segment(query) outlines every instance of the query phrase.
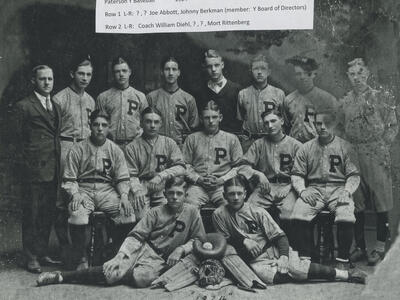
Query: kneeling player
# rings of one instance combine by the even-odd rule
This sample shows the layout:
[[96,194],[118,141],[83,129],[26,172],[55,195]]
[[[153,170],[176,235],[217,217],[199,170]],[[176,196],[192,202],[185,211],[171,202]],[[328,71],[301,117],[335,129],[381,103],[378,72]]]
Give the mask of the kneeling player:
[[197,209],[184,203],[186,184],[181,177],[174,177],[167,180],[165,186],[165,193],[167,200],[167,204],[151,209],[128,235],[115,257],[103,265],[78,271],[64,272],[59,271],[42,273],[36,282],[39,286],[48,284],[67,283],[104,283],[108,284],[121,283],[131,285],[138,288],[147,287],[157,278],[164,269],[174,265],[182,258],[192,252],[194,238],[201,238],[205,234],[203,224]]
[[259,278],[268,284],[286,283],[292,281],[304,281],[314,279],[319,279],[345,281],[357,283],[364,283],[366,275],[362,272],[355,269],[349,271],[337,269],[319,264],[313,263],[306,259],[300,259],[297,252],[292,250],[289,245],[286,235],[273,220],[271,216],[262,208],[244,202],[246,195],[246,183],[244,177],[238,176],[227,181],[224,185],[224,195],[228,203],[215,210],[212,217],[214,225],[217,231],[223,234],[231,245],[233,245],[243,260],[247,262]]
[[[335,215],[335,222],[337,226],[338,254],[336,259],[338,268],[349,269],[349,252],[353,237],[353,225],[355,221],[353,200],[352,195],[356,190],[360,182],[358,170],[354,164],[350,144],[340,138],[333,135],[331,131],[335,124],[333,114],[329,112],[325,114],[316,114],[316,128],[318,137],[304,144],[297,153],[292,172],[292,183],[299,195],[292,213],[292,221],[297,231],[297,240],[296,245],[300,255],[307,258],[311,256],[312,238],[311,222],[317,214],[326,208]],[[304,186],[307,181],[308,187]]]

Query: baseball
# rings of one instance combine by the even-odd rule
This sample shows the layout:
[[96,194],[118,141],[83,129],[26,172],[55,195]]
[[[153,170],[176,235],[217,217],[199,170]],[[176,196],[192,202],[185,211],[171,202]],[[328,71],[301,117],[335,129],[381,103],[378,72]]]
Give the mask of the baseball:
[[213,249],[213,245],[209,242],[205,242],[202,246],[204,249],[208,249],[209,250]]

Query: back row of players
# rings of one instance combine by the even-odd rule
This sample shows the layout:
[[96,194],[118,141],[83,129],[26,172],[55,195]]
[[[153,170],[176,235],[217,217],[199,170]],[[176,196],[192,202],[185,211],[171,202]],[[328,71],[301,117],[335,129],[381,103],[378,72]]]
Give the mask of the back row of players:
[[[364,201],[371,201],[377,213],[377,242],[367,259],[371,265],[383,259],[388,231],[388,212],[393,206],[390,167],[389,148],[398,131],[395,111],[390,102],[390,96],[368,86],[369,70],[361,59],[350,61],[347,75],[354,89],[339,101],[327,92],[313,85],[318,66],[314,59],[296,56],[287,60],[293,67],[298,89],[285,97],[284,92],[268,83],[270,71],[267,59],[261,55],[254,57],[250,65],[254,85],[243,89],[223,76],[224,60],[215,50],[207,50],[204,57],[204,64],[210,79],[196,99],[177,85],[180,72],[178,61],[170,56],[160,64],[164,86],[146,95],[128,85],[132,71],[126,59],[119,57],[113,61],[114,86],[99,95],[96,102],[85,91],[92,77],[93,68],[89,59],[79,60],[71,70],[72,84],[54,96],[54,102],[61,106],[61,163],[63,178],[62,188],[69,196],[69,220],[73,244],[82,243],[89,214],[94,210],[102,210],[109,214],[117,224],[131,223],[142,218],[149,208],[165,203],[163,184],[172,177],[185,175],[189,184],[186,201],[199,207],[211,202],[217,206],[224,203],[223,184],[238,173],[255,180],[256,185],[248,201],[264,208],[279,207],[281,224],[291,243],[298,251],[301,257],[311,257],[312,236],[310,228],[312,219],[325,207],[334,212],[338,231],[338,267],[348,270],[350,253],[355,228],[356,247],[352,257],[354,261],[367,257],[364,235]],[[81,245],[82,252],[81,267],[86,267],[85,246]],[[115,143],[104,139],[109,136]]]

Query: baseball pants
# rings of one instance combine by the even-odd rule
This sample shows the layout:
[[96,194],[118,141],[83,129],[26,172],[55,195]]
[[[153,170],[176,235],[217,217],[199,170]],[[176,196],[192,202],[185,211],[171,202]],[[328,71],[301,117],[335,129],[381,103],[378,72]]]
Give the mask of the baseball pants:
[[186,202],[195,206],[199,208],[199,209],[206,204],[210,203],[217,207],[221,205],[226,203],[226,202],[223,196],[223,186],[218,187],[214,189],[207,189],[207,190],[202,187],[198,185],[191,185],[188,189],[186,195]]

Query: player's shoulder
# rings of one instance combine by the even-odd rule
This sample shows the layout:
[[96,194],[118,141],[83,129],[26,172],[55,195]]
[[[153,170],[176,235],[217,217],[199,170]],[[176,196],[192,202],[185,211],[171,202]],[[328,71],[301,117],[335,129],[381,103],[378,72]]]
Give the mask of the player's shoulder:
[[250,85],[246,87],[241,89],[239,92],[239,94],[244,95],[252,91],[253,89],[254,91],[254,89],[253,85]]
[[227,139],[228,140],[236,140],[238,139],[236,135],[232,133],[222,130],[219,130],[217,134],[219,136]]
[[204,133],[202,131],[199,131],[192,133],[187,136],[186,140],[191,141],[191,142],[196,141],[204,137]]
[[128,89],[130,90],[128,91],[134,94],[141,99],[142,99],[146,98],[145,94],[142,92],[131,86]]
[[183,215],[187,216],[190,219],[192,219],[192,217],[200,214],[199,210],[195,205],[188,203],[184,203],[183,206]]
[[53,100],[57,103],[59,103],[63,101],[64,101],[65,97],[69,94],[70,94],[70,90],[72,90],[68,87],[67,87],[63,89],[58,92],[53,96]]
[[131,142],[126,145],[125,149],[128,150],[135,150],[140,148],[140,144],[141,145],[145,142],[142,136],[137,136],[139,137],[134,138]]
[[285,103],[287,104],[291,104],[292,102],[296,101],[296,100],[300,95],[299,91],[297,90],[296,90],[292,92],[287,95],[286,95],[285,99]]
[[178,93],[188,101],[194,100],[194,96],[188,92],[184,90],[181,88],[179,88],[177,92]]
[[100,93],[97,98],[99,102],[100,101],[106,101],[112,97],[116,92],[116,89],[113,87],[110,88]]
[[225,205],[222,205],[215,209],[213,213],[211,214],[214,216],[221,217],[229,213],[228,208],[228,204],[223,204]]
[[331,100],[335,100],[336,102],[336,97],[327,91],[315,86],[313,90],[319,97],[327,98],[331,98]]
[[153,90],[148,93],[147,96],[147,97],[152,98],[157,98],[158,95],[162,92],[162,88],[158,88],[158,89]]
[[319,145],[318,138],[319,137],[316,137],[300,145],[300,150],[304,151],[306,154],[311,152],[312,150],[312,149]]
[[294,138],[288,135],[285,135],[284,139],[282,140],[286,143],[299,147],[303,145],[301,142]]
[[171,138],[167,136],[163,135],[160,134],[158,138],[159,143],[162,145],[167,145],[165,146],[170,147],[177,146],[176,142]]
[[268,84],[267,88],[273,93],[279,96],[283,96],[284,97],[285,95],[284,91],[281,89],[275,86]]
[[105,146],[109,148],[111,152],[118,154],[122,154],[123,156],[123,151],[121,149],[115,142],[110,139],[107,138],[105,144]]

